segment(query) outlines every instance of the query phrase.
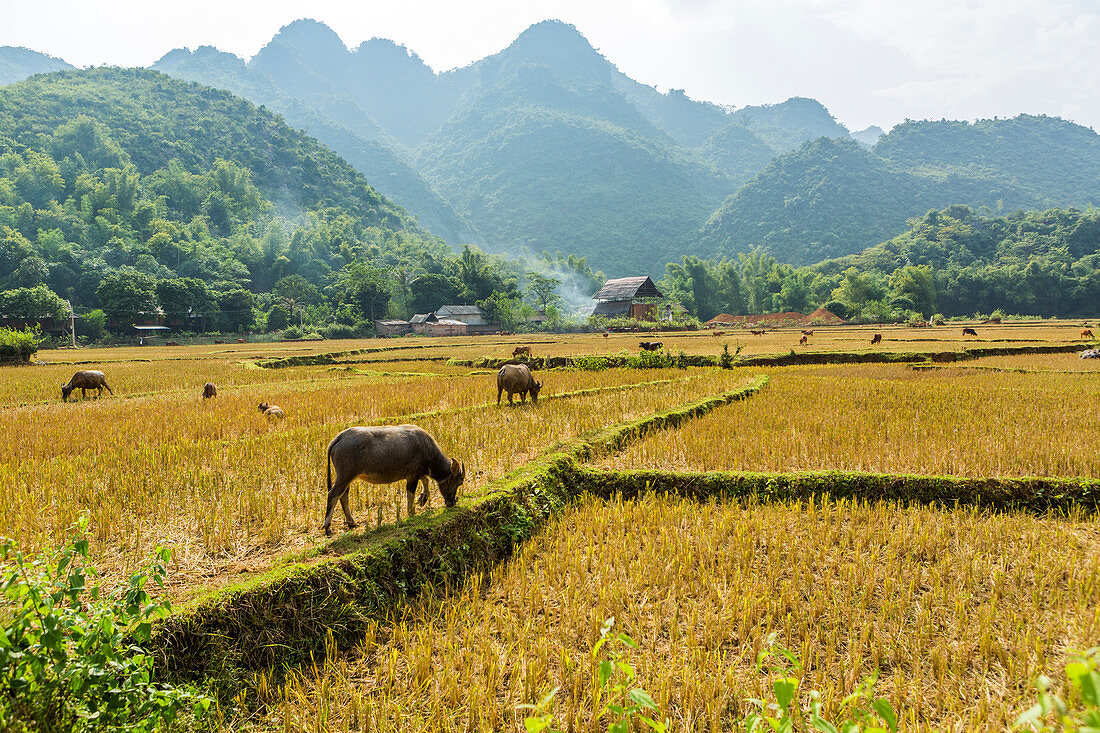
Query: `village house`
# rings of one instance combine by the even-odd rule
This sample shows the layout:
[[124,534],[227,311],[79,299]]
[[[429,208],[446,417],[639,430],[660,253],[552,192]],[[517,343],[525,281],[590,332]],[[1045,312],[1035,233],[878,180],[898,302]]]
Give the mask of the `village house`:
[[401,320],[379,320],[375,322],[375,332],[378,337],[401,336],[411,332],[412,326],[410,322]]
[[608,280],[602,289],[591,298],[598,302],[592,315],[613,318],[621,317],[642,320],[657,321],[659,313],[657,300],[664,298],[649,276],[627,277]]
[[499,330],[499,326],[491,324],[487,316],[479,307],[470,305],[446,305],[439,308],[435,313],[438,322],[445,320],[459,321],[467,325],[467,333],[489,333]]

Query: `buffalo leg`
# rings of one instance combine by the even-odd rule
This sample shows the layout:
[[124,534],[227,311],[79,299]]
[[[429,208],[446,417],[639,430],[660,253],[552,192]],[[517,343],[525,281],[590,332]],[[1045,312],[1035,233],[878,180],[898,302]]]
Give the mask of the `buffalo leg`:
[[104,382],[103,386],[107,389],[109,393],[113,396],[113,391],[110,387],[109,385],[108,385]]
[[347,508],[346,499],[348,489],[350,485],[351,479],[345,479],[338,476],[337,481],[333,484],[328,493],[326,511],[323,527],[326,535],[331,536],[331,523],[332,515],[338,499],[344,508],[347,519],[351,518]]
[[498,387],[498,400],[497,404],[500,406],[503,389],[502,387]]
[[341,507],[344,513],[348,529],[353,529],[357,527],[357,524],[354,520],[350,511],[349,501],[350,497],[350,484],[339,497]]
[[520,394],[521,404],[525,404],[526,403],[527,395],[527,391],[521,391]]
[[414,498],[417,485],[419,482],[419,477],[412,477],[407,480],[407,516],[410,517],[414,516],[416,512],[415,509]]
[[429,502],[430,497],[428,476],[425,475],[420,478],[420,483],[424,486],[420,494],[417,498],[418,504],[422,506]]

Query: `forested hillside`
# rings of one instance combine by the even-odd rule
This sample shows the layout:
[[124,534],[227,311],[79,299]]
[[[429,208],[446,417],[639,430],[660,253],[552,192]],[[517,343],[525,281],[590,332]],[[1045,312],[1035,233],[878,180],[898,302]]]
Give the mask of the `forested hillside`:
[[344,158],[369,180],[375,188],[413,213],[423,226],[452,243],[480,241],[480,236],[422,177],[397,150],[398,144],[350,97],[333,90],[330,84],[318,80],[315,87],[305,83],[294,86],[301,96],[288,95],[262,69],[277,67],[276,57],[283,56],[285,66],[294,66],[300,55],[280,35],[250,65],[237,57],[206,46],[192,51],[176,49],[155,63],[154,68],[176,77],[227,90],[283,114],[289,124],[306,131]]

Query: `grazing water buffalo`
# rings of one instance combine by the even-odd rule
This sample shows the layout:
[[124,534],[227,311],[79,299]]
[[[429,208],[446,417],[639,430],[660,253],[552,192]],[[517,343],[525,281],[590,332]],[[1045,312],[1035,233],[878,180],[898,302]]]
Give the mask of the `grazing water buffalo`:
[[879,344],[882,340],[882,334],[877,333],[872,336],[871,345]]
[[1093,332],[1089,329],[1083,329],[1080,333],[1081,337],[1093,338]]
[[211,382],[207,382],[204,386],[203,391],[203,399],[209,399],[217,396],[217,390],[215,384]]
[[809,336],[813,335],[813,331],[812,329],[810,330],[803,330],[800,332],[804,335]]
[[537,382],[526,365],[520,365],[506,364],[500,368],[497,375],[498,397],[498,405],[500,404],[502,393],[507,391],[509,400],[509,404],[513,404],[513,394],[519,393],[522,404],[529,393],[533,402],[537,402],[539,392],[542,387],[542,383]]
[[286,417],[283,411],[279,406],[270,404],[262,401],[258,406],[259,411],[270,419],[280,420]]
[[765,330],[750,330],[750,333],[755,336],[761,336],[765,334]]
[[[350,483],[358,477],[370,483],[384,484],[406,480],[408,516],[416,514],[413,499],[417,485],[423,481],[424,487],[418,499],[421,506],[428,502],[429,476],[437,482],[446,507],[455,507],[458,486],[464,482],[465,470],[460,460],[447,458],[430,434],[415,425],[351,427],[338,434],[327,447],[327,506],[323,525],[326,535],[331,535],[331,519],[337,500],[341,504],[349,530],[356,526],[349,508],[348,493]],[[335,482],[332,476],[333,467],[336,473]]]
[[663,347],[663,342],[639,342],[639,348],[648,351],[655,351]]
[[964,336],[968,335],[973,336],[977,336],[976,330],[972,328],[968,327],[964,327],[962,332]]
[[95,370],[82,370],[74,373],[69,382],[61,387],[63,401],[67,401],[68,397],[74,389],[81,389],[83,399],[87,397],[87,389],[97,389],[96,399],[100,396],[105,387],[112,396],[114,392],[107,383],[103,372]]
[[522,355],[531,356],[531,350],[530,346],[517,346],[513,351],[511,356],[516,357]]

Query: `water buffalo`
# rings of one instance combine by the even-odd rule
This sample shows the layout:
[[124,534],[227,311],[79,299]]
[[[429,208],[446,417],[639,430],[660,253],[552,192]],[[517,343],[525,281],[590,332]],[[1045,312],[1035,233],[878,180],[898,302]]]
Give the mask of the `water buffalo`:
[[755,336],[761,336],[765,334],[765,330],[750,330],[750,333]]
[[217,396],[217,390],[215,384],[211,382],[207,382],[204,386],[203,391],[203,400],[213,398]]
[[513,350],[512,355],[513,357],[517,357],[522,355],[531,356],[531,350],[530,346],[518,346]]
[[286,417],[282,409],[276,405],[271,405],[265,401],[258,404],[258,410],[267,417],[274,420],[280,420]]
[[663,347],[663,342],[643,342],[645,341],[639,343],[639,348],[648,351],[655,351]]
[[877,333],[872,336],[871,345],[879,344],[882,340],[882,334]]
[[800,332],[804,335],[808,336],[812,336],[813,335],[813,331],[812,329],[810,330],[803,330]]
[[68,396],[77,388],[81,389],[83,398],[87,398],[87,389],[97,389],[96,399],[100,396],[105,387],[112,396],[114,392],[107,383],[103,372],[95,370],[82,370],[74,373],[69,382],[61,387],[63,401],[67,401]]
[[1082,329],[1079,335],[1083,338],[1094,338],[1093,332],[1089,329]]
[[[356,527],[349,508],[348,493],[350,483],[358,477],[370,483],[385,484],[402,480],[406,482],[408,516],[416,514],[413,499],[417,485],[423,481],[424,487],[418,499],[421,506],[428,502],[429,476],[437,482],[446,507],[455,507],[458,486],[464,482],[465,470],[460,460],[448,458],[429,434],[415,425],[371,427],[351,427],[338,434],[329,444],[327,450],[327,506],[323,525],[326,535],[331,535],[331,519],[337,500],[341,504],[349,530]],[[335,482],[332,477],[333,467],[336,473]]]
[[962,332],[964,336],[968,335],[973,336],[977,336],[976,330],[972,328],[968,327],[964,327]]
[[498,405],[500,404],[502,393],[507,391],[509,400],[509,404],[513,404],[513,394],[518,393],[522,402],[526,402],[526,398],[529,393],[532,401],[537,402],[539,392],[542,387],[542,383],[537,382],[526,365],[506,364],[500,368],[497,375],[498,397]]
[[176,346],[180,346],[180,342],[170,341],[165,341],[165,346],[173,347]]

